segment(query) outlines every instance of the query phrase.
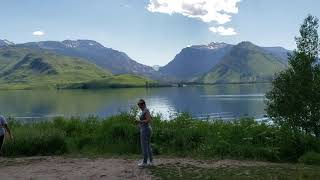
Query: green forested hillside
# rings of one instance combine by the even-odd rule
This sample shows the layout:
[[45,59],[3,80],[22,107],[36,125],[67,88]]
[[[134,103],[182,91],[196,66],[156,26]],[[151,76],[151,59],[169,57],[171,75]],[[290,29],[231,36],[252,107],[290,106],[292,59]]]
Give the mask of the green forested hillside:
[[205,83],[229,83],[252,82],[260,82],[271,81],[275,73],[276,73],[285,68],[287,66],[281,60],[276,57],[271,55],[261,48],[249,42],[243,42],[233,47],[229,54],[228,54],[222,59],[220,63],[213,67],[209,72],[202,76],[199,80]]
[[67,86],[71,84],[97,81],[101,84],[119,82],[124,84],[137,83],[145,83],[145,79],[141,77],[131,75],[121,76],[114,76],[109,72],[93,64],[89,63],[83,59],[60,55],[49,51],[37,50],[26,48],[15,48],[12,47],[8,48],[0,48],[0,80],[1,84],[0,89],[22,89],[45,88],[55,88],[63,86]]

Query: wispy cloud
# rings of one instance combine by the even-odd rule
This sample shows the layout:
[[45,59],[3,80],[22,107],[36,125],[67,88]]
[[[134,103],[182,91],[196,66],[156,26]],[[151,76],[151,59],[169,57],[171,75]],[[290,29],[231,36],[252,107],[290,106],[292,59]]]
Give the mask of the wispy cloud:
[[214,33],[216,33],[223,36],[230,36],[237,35],[237,32],[235,32],[234,28],[224,28],[223,26],[219,26],[217,27],[210,27],[209,30]]
[[32,34],[32,35],[37,36],[42,36],[46,34],[42,31],[34,31]]
[[131,5],[127,3],[124,3],[120,5],[122,8],[131,8]]
[[[233,15],[238,13],[238,3],[242,0],[150,0],[149,5],[148,3],[147,9],[151,12],[156,12],[169,14],[173,14],[175,13],[192,18],[197,18],[204,22],[209,23],[214,22],[221,25],[218,28],[222,25],[231,21]],[[230,27],[226,30],[230,31]],[[235,34],[237,33],[232,33]]]

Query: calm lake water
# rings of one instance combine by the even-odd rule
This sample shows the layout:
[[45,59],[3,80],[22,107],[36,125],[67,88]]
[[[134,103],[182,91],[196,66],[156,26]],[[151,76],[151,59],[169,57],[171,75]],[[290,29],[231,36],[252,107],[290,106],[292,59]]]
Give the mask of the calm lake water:
[[26,120],[26,119],[49,118],[55,116],[78,116],[85,117],[91,115],[95,115],[101,117],[111,116],[120,112],[128,111],[140,98],[144,98],[148,104],[149,109],[154,112],[162,114],[164,118],[169,118],[178,112],[189,112],[195,117],[213,117],[228,118],[246,116],[250,116],[260,118],[265,114],[264,110],[265,92],[270,88],[270,84],[244,84],[240,85],[226,85],[204,86],[189,86],[180,88],[176,87],[166,88],[153,88],[149,89],[141,88],[119,89],[95,90],[30,90],[8,91],[0,91],[0,113],[4,115]]

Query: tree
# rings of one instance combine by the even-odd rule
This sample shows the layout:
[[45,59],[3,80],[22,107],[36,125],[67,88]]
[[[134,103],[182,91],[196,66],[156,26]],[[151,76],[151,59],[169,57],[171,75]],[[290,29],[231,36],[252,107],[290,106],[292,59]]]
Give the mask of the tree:
[[289,57],[289,67],[285,70],[279,73],[272,82],[272,88],[266,95],[267,100],[266,103],[266,110],[269,117],[277,124],[281,126],[285,125],[297,131],[303,130],[307,134],[311,134],[320,137],[320,67],[317,61],[319,53],[319,48],[320,46],[318,34],[319,22],[318,18],[308,15],[301,26],[300,31],[300,36],[295,38],[297,44],[297,48]]

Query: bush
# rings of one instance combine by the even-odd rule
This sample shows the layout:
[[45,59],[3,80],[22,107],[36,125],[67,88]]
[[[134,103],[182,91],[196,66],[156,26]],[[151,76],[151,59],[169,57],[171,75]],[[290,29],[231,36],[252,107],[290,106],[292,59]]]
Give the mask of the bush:
[[3,155],[8,156],[24,156],[45,155],[53,155],[65,153],[67,152],[67,146],[65,139],[65,135],[62,131],[55,129],[37,130],[31,127],[27,128],[19,127],[21,128],[15,128],[13,132],[16,138],[12,141],[10,140],[6,141],[4,146],[2,150]]
[[299,158],[299,162],[302,163],[310,165],[320,165],[320,153],[312,152],[308,152],[306,153],[302,156]]

